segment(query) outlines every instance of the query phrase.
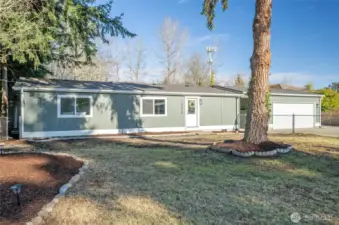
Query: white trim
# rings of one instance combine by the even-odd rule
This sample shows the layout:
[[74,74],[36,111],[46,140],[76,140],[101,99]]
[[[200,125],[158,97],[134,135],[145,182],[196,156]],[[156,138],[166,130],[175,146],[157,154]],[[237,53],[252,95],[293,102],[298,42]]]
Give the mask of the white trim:
[[[184,101],[185,106],[184,113],[185,121],[184,119],[186,129],[192,129],[190,130],[199,129],[200,127],[200,97],[198,96],[185,96],[184,100],[185,102]],[[186,123],[187,109],[188,109],[187,106],[187,99],[196,99],[197,102],[196,103],[198,108],[197,109],[197,127],[187,127]]]
[[[165,97],[148,96],[146,97],[141,97],[139,98],[140,108],[140,117],[162,117],[167,116],[167,98]],[[164,100],[165,102],[165,114],[154,114],[155,104],[154,105],[154,100]],[[153,114],[143,114],[143,100],[153,100]]]
[[80,130],[62,131],[58,131],[36,132],[25,132],[23,136],[25,138],[44,138],[48,137],[77,136],[103,135],[131,133],[150,132],[176,132],[185,131],[185,127],[169,127],[167,128],[141,128],[119,129],[114,129],[92,130]]
[[13,87],[14,90],[18,90],[23,89],[26,91],[48,92],[52,91],[53,92],[64,92],[68,93],[72,92],[77,93],[108,93],[129,94],[134,94],[155,95],[180,95],[195,96],[199,95],[208,96],[239,96],[242,94],[216,93],[204,93],[196,92],[198,93],[190,92],[174,92],[152,91],[135,91],[137,90],[129,91],[118,90],[104,89],[86,89],[68,88],[70,89],[64,88],[53,88],[23,87],[24,88],[17,87]]
[[[163,127],[159,128],[141,128],[119,129],[115,129],[93,130],[80,130],[62,131],[58,131],[36,132],[23,132],[22,138],[28,139],[35,138],[41,138],[64,137],[75,137],[82,136],[103,135],[126,134],[132,133],[153,132],[183,132],[188,131],[193,129],[188,129],[185,127]],[[202,131],[207,130],[205,131],[221,130],[225,129],[230,130],[234,129],[234,125],[219,125],[217,126],[203,126],[195,129],[197,131],[201,130]]]
[[[93,117],[93,97],[90,95],[74,95],[70,94],[68,95],[57,95],[57,117],[60,118],[84,118]],[[89,98],[90,100],[90,114],[88,115],[76,114],[76,102],[77,98]],[[61,114],[61,98],[74,98],[75,103],[74,106],[74,115],[65,115]]]

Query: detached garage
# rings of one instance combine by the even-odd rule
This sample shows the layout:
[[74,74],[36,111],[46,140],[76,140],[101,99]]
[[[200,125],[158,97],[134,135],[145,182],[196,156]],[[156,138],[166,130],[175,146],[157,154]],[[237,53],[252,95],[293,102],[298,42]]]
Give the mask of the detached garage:
[[[292,90],[282,89],[277,89],[271,88],[271,104],[272,108],[271,113],[269,124],[270,129],[292,129],[294,123],[294,128],[312,128],[321,126],[321,101],[322,95],[317,94],[309,92]],[[240,101],[240,128],[245,128],[245,121],[246,117],[245,115],[247,107],[247,98],[243,97]],[[244,89],[235,88],[231,87],[227,87],[226,90],[232,90],[236,93],[246,93]]]
[[295,128],[310,128],[314,127],[315,123],[314,118],[314,105],[310,103],[301,103],[303,104],[298,103],[292,104],[294,103],[273,103],[273,129],[283,129],[292,128],[292,124],[294,123]]
[[272,99],[272,112],[271,121],[270,125],[272,129],[291,129],[293,126],[293,122],[295,128],[307,128],[320,127],[321,125],[320,114],[321,116],[321,99],[322,95],[319,95],[312,93],[287,90],[275,90],[272,94],[271,101]]

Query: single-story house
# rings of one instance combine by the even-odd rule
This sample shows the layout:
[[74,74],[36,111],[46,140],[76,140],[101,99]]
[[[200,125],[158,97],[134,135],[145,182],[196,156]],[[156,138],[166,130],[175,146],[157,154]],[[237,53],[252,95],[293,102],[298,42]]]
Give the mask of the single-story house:
[[[64,80],[46,80],[21,78],[13,87],[16,95],[10,114],[13,128],[17,130],[21,139],[72,136],[105,135],[123,133],[152,132],[173,132],[195,130],[231,130],[243,128],[245,119],[242,115],[247,106],[247,99],[245,90],[231,87],[201,87],[181,85],[157,85],[134,83],[123,83]],[[272,105],[272,114],[269,125],[273,129],[290,128],[292,124],[292,114],[305,115],[305,118],[295,118],[295,127],[320,127],[321,96],[313,93],[272,89],[271,95]]]

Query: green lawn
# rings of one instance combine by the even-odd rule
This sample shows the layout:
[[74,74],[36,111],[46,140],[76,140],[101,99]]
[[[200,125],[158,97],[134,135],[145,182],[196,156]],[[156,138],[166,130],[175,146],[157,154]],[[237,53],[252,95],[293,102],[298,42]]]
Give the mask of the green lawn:
[[286,155],[268,159],[255,158],[247,159],[206,151],[204,146],[197,146],[228,138],[241,138],[241,134],[213,135],[206,134],[194,136],[180,136],[168,138],[124,139],[118,142],[106,139],[86,140],[71,142],[54,142],[39,144],[35,147],[44,150],[49,149],[72,153],[91,160],[86,176],[73,187],[67,197],[60,201],[45,223],[50,225],[57,224],[166,224],[291,224],[290,214],[294,212],[300,213],[309,224],[332,224],[339,223],[339,139],[307,135],[274,135],[269,139],[293,144],[296,150]]

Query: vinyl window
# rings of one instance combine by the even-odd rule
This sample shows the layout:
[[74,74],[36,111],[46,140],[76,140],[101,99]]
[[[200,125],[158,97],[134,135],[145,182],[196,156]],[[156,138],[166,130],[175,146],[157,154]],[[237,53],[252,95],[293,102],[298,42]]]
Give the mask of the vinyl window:
[[85,96],[81,95],[77,96],[71,95],[59,95],[58,98],[58,117],[61,118],[75,118],[92,117],[93,106],[92,105],[92,96]]
[[167,114],[167,100],[166,98],[148,97],[143,97],[145,98],[141,98],[141,116],[166,116]]

